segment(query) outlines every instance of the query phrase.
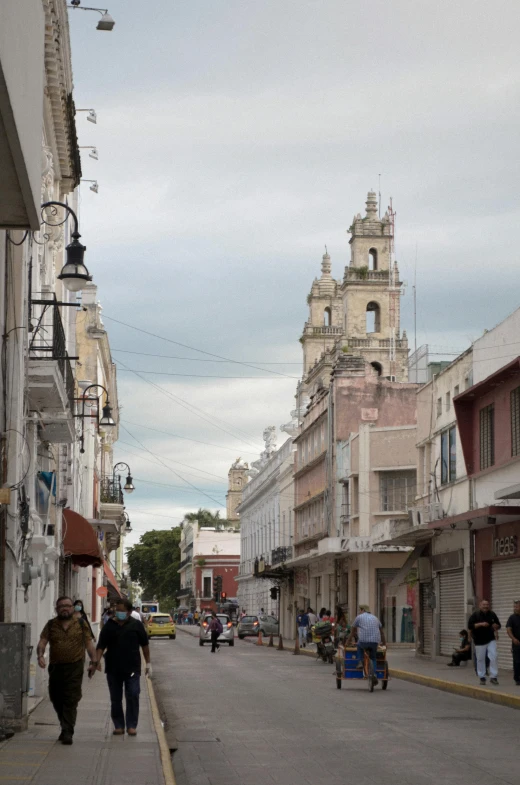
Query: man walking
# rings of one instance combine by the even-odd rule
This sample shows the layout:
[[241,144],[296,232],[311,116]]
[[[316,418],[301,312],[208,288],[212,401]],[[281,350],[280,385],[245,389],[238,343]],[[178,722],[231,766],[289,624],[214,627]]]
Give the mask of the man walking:
[[306,643],[307,633],[309,626],[309,618],[307,614],[302,609],[297,617],[298,635],[300,647],[306,647]]
[[377,670],[377,650],[379,644],[386,645],[386,640],[382,624],[377,617],[370,613],[369,605],[359,605],[360,612],[353,622],[351,632],[346,644],[347,646],[355,635],[357,635],[358,641],[358,662],[357,669],[363,669],[364,650],[368,650],[372,661],[374,676],[374,684],[377,685],[378,681],[376,674]]
[[307,609],[307,614],[309,623],[309,627],[311,627],[317,623],[318,619],[317,615],[313,612],[312,608],[309,606]]
[[74,618],[74,607],[71,597],[58,597],[56,604],[57,617],[49,621],[43,629],[37,648],[37,664],[42,668],[46,667],[45,654],[46,646],[50,643],[49,666],[49,696],[60,722],[61,732],[59,739],[64,745],[72,745],[77,715],[77,708],[82,696],[82,683],[84,671],[85,649],[90,654],[92,674],[97,666],[96,650],[89,626],[83,619]]
[[211,653],[215,653],[215,651],[220,651],[220,645],[218,642],[218,637],[223,633],[223,627],[220,621],[217,616],[215,611],[212,611],[211,617],[211,621],[209,623],[209,629],[211,637]]
[[514,601],[514,612],[509,618],[506,625],[506,630],[508,635],[512,642],[513,672],[514,680],[516,685],[520,687],[520,600]]
[[470,630],[475,647],[477,663],[477,674],[480,680],[481,685],[486,685],[486,655],[489,659],[490,684],[498,685],[498,673],[496,633],[501,627],[499,620],[495,613],[491,611],[489,600],[482,600],[479,606],[479,610],[474,612],[470,617],[468,624],[468,629]]
[[[122,599],[116,603],[115,618],[108,621],[101,632],[96,651],[98,662],[106,649],[105,667],[111,702],[111,715],[114,726],[113,735],[123,735],[125,731],[125,713],[123,709],[123,687],[125,692],[126,708],[126,728],[129,736],[136,736],[138,723],[141,667],[140,649],[142,649],[146,665],[145,674],[151,674],[150,655],[147,635],[143,623],[131,617],[132,605],[130,601]],[[92,665],[88,676],[93,675]]]

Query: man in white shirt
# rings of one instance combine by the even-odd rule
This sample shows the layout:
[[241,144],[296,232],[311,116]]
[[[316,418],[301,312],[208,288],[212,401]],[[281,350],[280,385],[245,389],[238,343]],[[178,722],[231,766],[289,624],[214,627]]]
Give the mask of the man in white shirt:
[[140,613],[137,608],[135,606],[130,615],[135,619],[141,622],[142,624],[143,620],[143,619]]
[[352,625],[352,629],[347,644],[347,646],[355,634],[358,639],[358,662],[357,669],[363,669],[364,650],[368,650],[372,661],[374,676],[374,684],[378,683],[376,674],[377,666],[377,650],[379,644],[386,645],[386,641],[382,624],[377,617],[370,613],[369,605],[359,605],[359,613]]
[[317,623],[318,619],[317,615],[314,612],[310,606],[307,609],[307,615],[309,619],[309,627],[311,627]]

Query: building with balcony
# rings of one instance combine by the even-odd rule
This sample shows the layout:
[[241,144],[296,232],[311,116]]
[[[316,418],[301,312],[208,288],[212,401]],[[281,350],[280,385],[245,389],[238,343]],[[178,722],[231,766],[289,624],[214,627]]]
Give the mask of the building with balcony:
[[293,469],[294,457],[291,437],[277,450],[271,438],[272,429],[265,429],[266,447],[259,461],[253,462],[252,478],[244,489],[242,501],[238,509],[240,516],[240,570],[237,578],[239,606],[247,613],[256,614],[263,608],[265,612],[280,619],[280,629],[286,636],[294,623],[293,607],[288,608],[278,596],[271,596],[271,589],[284,583],[289,577],[285,569],[285,562],[292,556],[294,491],[293,486]]

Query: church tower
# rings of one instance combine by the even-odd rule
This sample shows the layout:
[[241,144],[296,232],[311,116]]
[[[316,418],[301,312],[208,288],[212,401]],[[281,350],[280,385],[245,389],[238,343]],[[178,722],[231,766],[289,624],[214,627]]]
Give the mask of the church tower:
[[243,489],[248,480],[247,472],[249,468],[247,462],[243,462],[238,458],[231,467],[228,473],[228,491],[226,495],[226,519],[230,521],[239,521],[239,516],[236,510],[242,500],[242,495]]
[[393,241],[393,216],[386,212],[383,218],[379,219],[377,195],[371,191],[367,196],[365,217],[355,216],[349,230],[350,234],[351,258],[350,265],[346,268],[341,290],[343,305],[343,332],[349,352],[363,356],[372,366],[378,375],[402,382],[408,380],[408,344],[406,333],[400,334],[400,298],[402,283],[399,279],[397,263],[392,259]]
[[321,265],[322,273],[320,279],[315,278],[307,299],[309,307],[309,318],[305,324],[300,341],[303,347],[303,376],[305,377],[311,368],[324,352],[332,348],[334,344],[343,334],[343,306],[340,290],[341,282],[334,279],[331,274],[331,260],[327,251],[323,256]]

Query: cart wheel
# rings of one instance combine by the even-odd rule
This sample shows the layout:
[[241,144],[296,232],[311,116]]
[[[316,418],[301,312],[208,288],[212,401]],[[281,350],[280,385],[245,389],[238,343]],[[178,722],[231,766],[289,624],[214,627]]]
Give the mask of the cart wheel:
[[389,674],[388,666],[385,662],[385,672],[384,676],[385,676],[382,682],[382,690],[386,690],[388,686],[388,682]]
[[338,678],[336,678],[336,683],[337,689],[341,689],[342,687],[342,679]]

